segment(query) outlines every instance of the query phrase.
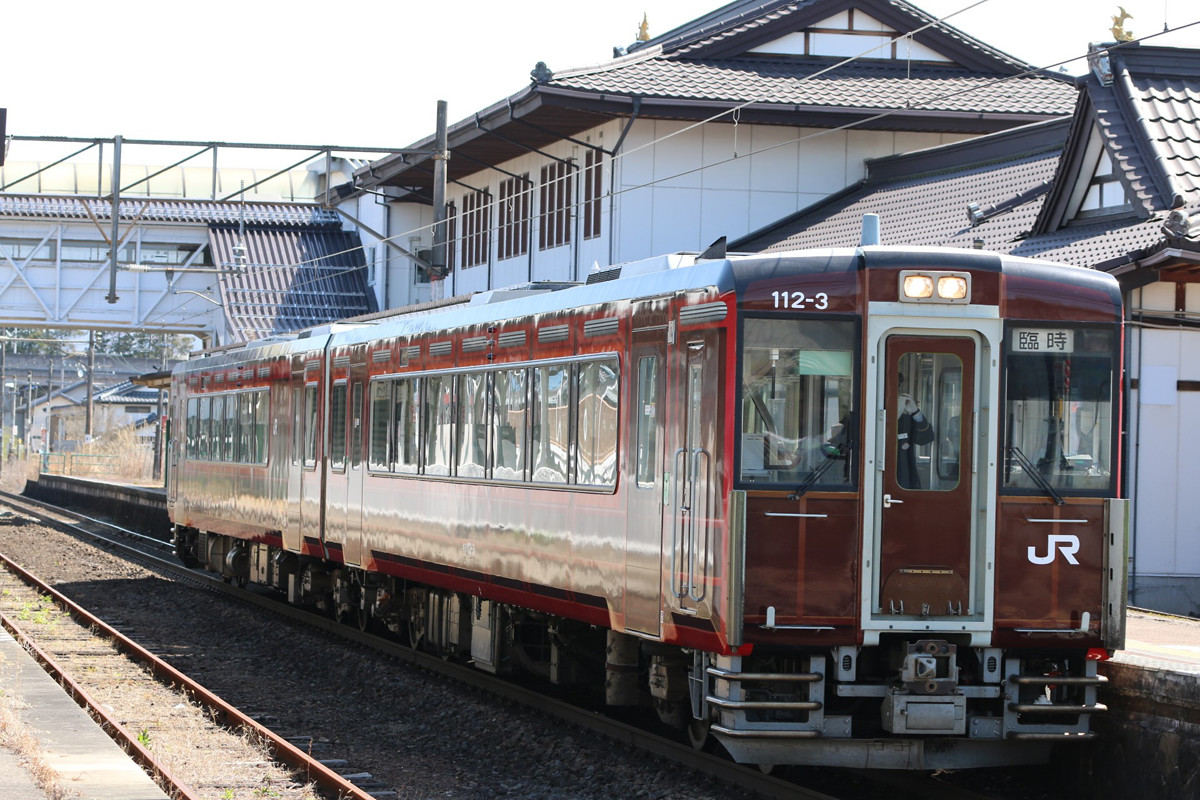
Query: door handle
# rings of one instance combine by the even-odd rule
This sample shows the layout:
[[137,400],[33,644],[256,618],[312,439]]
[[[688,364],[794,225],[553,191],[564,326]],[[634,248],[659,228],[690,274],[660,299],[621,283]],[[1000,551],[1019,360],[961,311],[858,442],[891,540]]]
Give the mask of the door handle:
[[883,508],[890,508],[894,504],[903,504],[904,501],[897,499],[892,498],[891,494],[883,494]]

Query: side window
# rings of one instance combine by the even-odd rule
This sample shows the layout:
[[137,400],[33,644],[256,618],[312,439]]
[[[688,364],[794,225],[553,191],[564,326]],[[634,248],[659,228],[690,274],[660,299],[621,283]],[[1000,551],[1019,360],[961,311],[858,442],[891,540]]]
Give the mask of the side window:
[[240,415],[238,429],[241,442],[239,449],[240,461],[245,462],[253,462],[256,457],[254,441],[254,409],[253,392],[244,392],[239,395]]
[[577,401],[575,405],[578,416],[576,432],[577,471],[576,484],[583,485],[613,487],[616,481],[618,374],[616,360],[580,364],[577,369]]
[[651,488],[655,485],[658,468],[661,458],[658,449],[658,361],[656,357],[642,357],[638,363],[638,398],[635,410],[637,433],[636,459],[637,485],[642,488]]
[[220,394],[212,397],[212,407],[210,437],[210,458],[215,461],[220,461],[224,459],[224,450],[223,446],[224,436],[224,423],[226,395]]
[[302,399],[302,390],[298,387],[294,387],[291,392],[292,426],[291,452],[290,459],[292,465],[299,465],[303,438],[303,416],[301,403]]
[[456,474],[462,477],[479,478],[486,477],[487,444],[486,389],[487,374],[483,373],[458,374],[457,407],[458,411],[457,438],[457,465]]
[[520,481],[524,479],[527,458],[526,435],[527,405],[527,371],[523,369],[498,370],[494,375],[492,427],[493,456],[492,465],[492,477],[499,480]]
[[355,382],[352,393],[352,401],[350,407],[350,418],[351,422],[350,435],[351,466],[354,470],[359,468],[362,460],[363,440],[363,386],[361,382]]
[[540,483],[567,483],[570,412],[570,396],[569,367],[565,365],[546,365],[533,368],[533,431],[531,452],[533,472],[532,481]]
[[197,449],[196,458],[201,459],[210,459],[210,436],[212,416],[211,396],[205,396],[200,399],[198,418]]
[[445,375],[432,375],[424,378],[423,410],[424,424],[424,473],[430,475],[451,475],[453,448],[453,440],[452,436],[454,415],[453,376]]
[[344,469],[346,464],[346,418],[347,384],[343,381],[335,384],[332,388],[329,413],[330,439],[330,450],[329,457],[330,465],[333,469],[340,470]]
[[392,414],[392,418],[395,429],[394,468],[397,472],[413,474],[418,472],[420,455],[418,433],[420,426],[420,410],[418,386],[418,378],[396,381],[393,397],[394,408]]
[[392,393],[393,381],[376,381],[371,385],[370,438],[368,461],[369,468],[375,470],[388,470],[390,466],[388,433],[391,427]]
[[228,394],[226,401],[226,412],[224,424],[224,443],[223,448],[226,460],[235,462],[240,460],[240,445],[241,441],[238,431],[239,405],[239,394]]
[[199,398],[190,398],[187,403],[186,446],[186,455],[190,458],[196,458],[197,454],[197,439],[199,431]]
[[270,408],[268,391],[266,389],[252,392],[253,417],[254,421],[253,434],[253,445],[254,449],[252,463],[266,464],[268,459],[267,437],[270,421]]
[[305,467],[315,467],[317,450],[317,424],[318,420],[317,393],[317,384],[306,384],[305,389],[304,422],[304,453],[303,462]]

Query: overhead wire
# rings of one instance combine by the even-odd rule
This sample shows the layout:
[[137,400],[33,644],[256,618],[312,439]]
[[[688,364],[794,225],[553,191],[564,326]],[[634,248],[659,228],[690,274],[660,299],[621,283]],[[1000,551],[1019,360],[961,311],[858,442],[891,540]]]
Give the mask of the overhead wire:
[[[619,188],[612,185],[616,164],[637,152],[664,142],[683,133],[714,122],[764,100],[759,98],[741,102],[699,121],[612,156],[603,167],[610,179],[609,192],[601,194],[603,198],[641,190],[756,155],[824,136],[853,129],[960,95],[995,87],[1011,81],[1046,72],[1086,57],[1085,53],[1042,66],[1028,69],[971,86],[959,88],[926,98],[917,103],[884,111],[837,126],[761,147],[745,153]],[[356,246],[286,265],[254,265],[260,269],[297,268],[320,264],[334,258],[365,251],[369,245]],[[962,8],[889,40],[888,45],[911,40],[914,35],[984,4],[990,0],[978,0]],[[291,289],[312,286],[337,277],[366,269],[366,263],[339,269],[331,264],[323,268],[334,271],[290,284]],[[849,57],[798,79],[798,83],[807,82],[865,59],[867,55],[887,45],[876,45],[854,56]],[[434,230],[436,223],[427,223],[384,237],[371,237],[374,242],[382,245]],[[1198,20],[1110,46],[1111,51],[1200,25]],[[520,193],[529,193],[532,202],[532,192],[561,181],[572,181],[584,168],[576,167],[574,171],[546,183],[524,189]],[[561,208],[573,211],[600,198],[570,202]],[[466,239],[462,234],[446,241],[446,246],[458,245]],[[486,232],[490,237],[500,230],[501,223],[487,225]],[[531,214],[522,220],[525,224],[546,214]]]

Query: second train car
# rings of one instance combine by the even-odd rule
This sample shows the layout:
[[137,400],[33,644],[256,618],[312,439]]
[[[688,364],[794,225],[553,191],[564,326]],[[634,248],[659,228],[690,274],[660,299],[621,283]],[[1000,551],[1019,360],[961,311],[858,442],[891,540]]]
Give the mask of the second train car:
[[486,293],[445,309],[339,324],[194,357],[173,372],[168,503],[180,554],[235,581],[261,583],[362,626],[384,626],[424,648],[497,672],[529,668],[556,682],[591,684],[614,706],[651,706],[700,746],[715,739],[744,763],[932,769],[1044,761],[1051,746],[1088,739],[1099,684],[1095,660],[1122,646],[1127,501],[1118,498],[1122,310],[1116,281],[1095,271],[972,250],[868,246],[713,259],[680,254],[612,267],[584,286]]

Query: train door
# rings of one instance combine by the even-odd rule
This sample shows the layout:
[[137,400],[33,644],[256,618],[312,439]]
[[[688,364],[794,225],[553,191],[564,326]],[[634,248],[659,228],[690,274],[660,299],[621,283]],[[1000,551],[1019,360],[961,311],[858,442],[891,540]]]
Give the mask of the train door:
[[625,628],[656,638],[661,636],[663,524],[664,445],[666,404],[664,390],[666,367],[666,325],[633,332],[632,358],[627,371],[632,372],[631,411],[628,428],[627,519],[625,598]]
[[667,552],[672,606],[685,613],[710,618],[714,613],[712,591],[715,563],[718,504],[718,463],[720,379],[718,337],[716,333],[698,330],[679,333],[667,380],[671,388],[667,470],[669,474],[667,492],[669,503],[664,512],[665,527],[668,532]]
[[364,477],[364,458],[366,426],[365,399],[365,364],[353,366],[349,414],[349,454],[347,474],[347,490],[346,525],[344,543],[344,560],[346,564],[357,566],[361,564],[362,539],[362,520]]
[[875,608],[878,614],[947,620],[981,613],[972,603],[980,578],[979,527],[973,513],[975,488],[973,435],[975,429],[976,339],[966,336],[929,336],[893,335],[885,337],[883,382],[877,389],[885,423],[876,463],[883,465],[878,485],[878,564]]
[[291,433],[286,459],[287,479],[286,508],[287,522],[284,534],[284,548],[291,550],[298,550],[302,539],[301,530],[302,507],[303,503],[301,491],[303,470],[302,471],[304,424],[304,374],[302,364],[299,369],[294,370],[288,389],[291,399],[289,429]]
[[328,431],[326,467],[324,540],[341,548],[345,541],[349,482],[347,466],[349,458],[348,408],[349,404],[349,381],[347,377],[336,377],[329,383],[329,398],[327,406]]

